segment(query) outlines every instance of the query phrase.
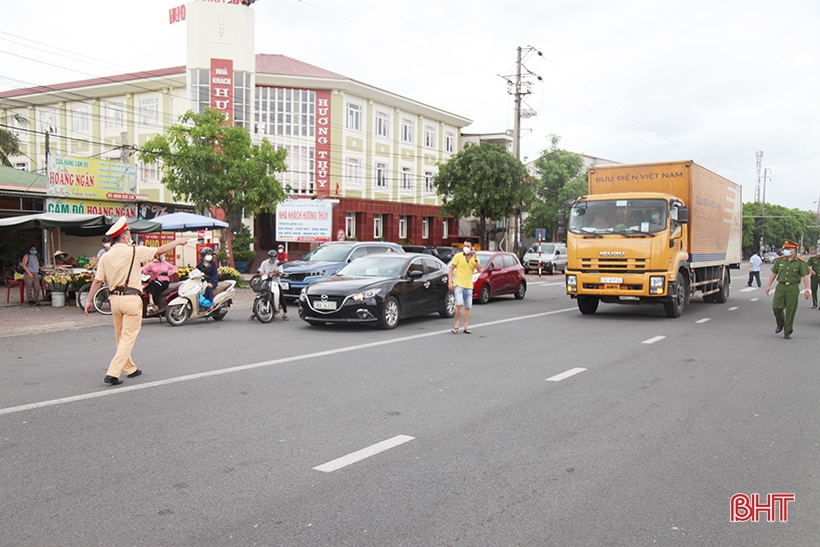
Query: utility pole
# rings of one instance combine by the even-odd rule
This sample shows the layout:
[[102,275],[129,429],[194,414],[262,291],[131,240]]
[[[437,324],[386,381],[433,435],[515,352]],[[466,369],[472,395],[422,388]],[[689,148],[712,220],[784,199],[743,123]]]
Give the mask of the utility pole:
[[755,191],[755,202],[759,202],[761,198],[760,189],[760,175],[763,151],[758,151],[755,153],[756,159],[756,175],[757,175]]
[[[523,66],[523,57],[529,53],[536,52],[538,56],[542,56],[542,52],[530,46],[523,48],[519,46],[517,50],[517,56],[514,80],[510,80],[514,76],[503,76],[508,84],[508,93],[514,96],[514,121],[512,151],[514,157],[520,161],[521,117],[529,118],[536,115],[535,110],[522,110],[522,97],[531,93],[530,82],[522,81],[522,67],[524,77],[534,76],[541,82],[541,76],[536,75]],[[508,252],[517,252],[520,238],[521,220],[520,204],[517,204],[516,213],[509,219],[507,230]]]
[[766,182],[769,169],[765,168],[764,170],[763,183],[762,204],[761,213],[764,216],[763,221],[763,227],[761,231],[760,243],[759,247],[761,252],[763,251],[765,230],[766,225],[765,210],[765,196]]

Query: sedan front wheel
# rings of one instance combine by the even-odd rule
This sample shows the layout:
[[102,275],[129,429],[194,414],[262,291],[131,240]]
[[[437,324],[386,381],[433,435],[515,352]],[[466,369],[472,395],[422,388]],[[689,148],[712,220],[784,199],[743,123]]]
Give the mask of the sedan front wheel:
[[399,321],[400,311],[399,304],[396,298],[390,295],[385,301],[382,310],[380,325],[382,329],[389,330],[395,328]]

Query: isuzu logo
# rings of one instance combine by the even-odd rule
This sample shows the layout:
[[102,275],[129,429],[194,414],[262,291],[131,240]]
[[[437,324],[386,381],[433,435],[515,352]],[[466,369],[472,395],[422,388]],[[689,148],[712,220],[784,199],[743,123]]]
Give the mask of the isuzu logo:
[[625,252],[621,251],[601,251],[599,256],[608,257],[621,257],[625,256]]

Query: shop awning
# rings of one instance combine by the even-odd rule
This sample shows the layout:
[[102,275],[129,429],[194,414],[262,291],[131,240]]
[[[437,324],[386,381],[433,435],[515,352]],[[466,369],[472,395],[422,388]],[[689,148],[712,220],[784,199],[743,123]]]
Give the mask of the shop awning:
[[[91,215],[56,213],[40,213],[0,219],[0,229],[5,230],[48,229],[59,228],[73,235],[91,236],[104,234],[108,227],[114,224],[118,217],[111,217],[103,215]],[[133,232],[142,233],[162,231],[162,226],[159,222],[146,220],[132,220],[127,221]]]

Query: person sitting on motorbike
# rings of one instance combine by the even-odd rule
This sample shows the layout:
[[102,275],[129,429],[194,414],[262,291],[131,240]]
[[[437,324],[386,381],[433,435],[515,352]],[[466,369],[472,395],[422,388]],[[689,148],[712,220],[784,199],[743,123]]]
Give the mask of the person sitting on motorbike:
[[165,255],[156,255],[152,261],[141,268],[142,273],[149,275],[149,277],[145,291],[149,293],[152,297],[153,302],[156,307],[161,307],[161,294],[168,288],[171,276],[175,274],[177,267],[170,263],[166,262]]
[[[272,250],[268,252],[269,259],[264,261],[263,261],[258,270],[259,274],[269,274],[272,278],[271,283],[279,283],[282,270],[282,265],[278,259],[278,253]],[[280,290],[279,293],[279,305],[283,312],[283,321],[289,321],[287,313],[287,304],[284,292]],[[252,313],[248,320],[253,320],[256,314]]]
[[214,253],[213,249],[209,247],[204,247],[200,253],[200,261],[195,268],[202,272],[203,276],[207,283],[204,293],[206,299],[213,302],[214,298],[214,291],[218,284],[218,266],[214,259]]

